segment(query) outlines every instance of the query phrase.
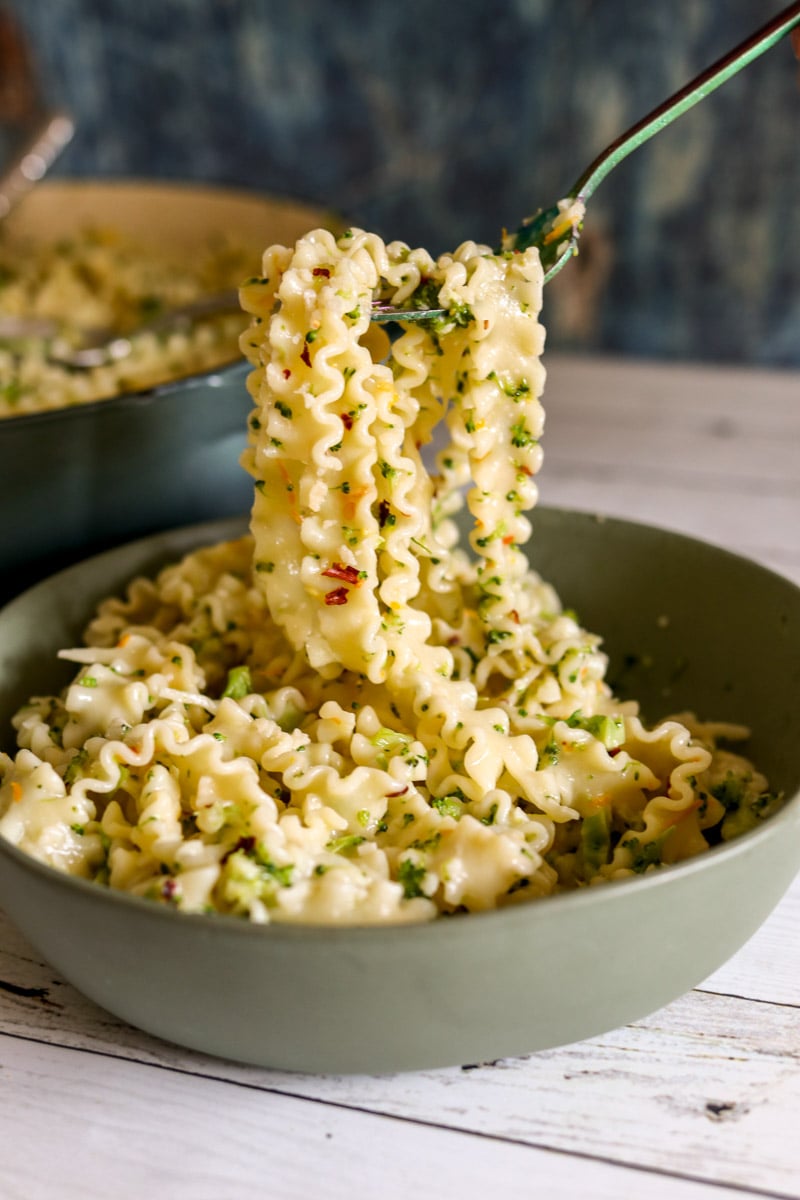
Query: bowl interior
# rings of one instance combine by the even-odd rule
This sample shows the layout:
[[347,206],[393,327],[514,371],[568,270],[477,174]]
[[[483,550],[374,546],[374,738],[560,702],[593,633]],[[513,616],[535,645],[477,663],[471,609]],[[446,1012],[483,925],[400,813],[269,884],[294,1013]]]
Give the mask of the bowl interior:
[[751,561],[690,537],[633,522],[545,510],[535,513],[532,555],[537,570],[556,585],[565,605],[575,607],[585,627],[600,634],[610,659],[608,679],[619,696],[639,700],[644,717],[652,721],[687,709],[703,720],[741,722],[752,729],[746,752],[776,787],[791,795],[800,788],[800,746],[796,745],[797,721],[794,701],[800,682],[800,590],[792,582]]
[[[753,733],[747,751],[776,786],[790,794],[800,787],[800,746],[796,737],[795,698],[800,687],[800,590],[793,583],[751,561],[686,536],[632,522],[555,509],[536,509],[530,553],[534,568],[557,589],[564,604],[576,609],[583,626],[603,636],[603,645],[610,658],[609,679],[622,698],[638,700],[647,720],[690,709],[702,720],[723,720],[748,725]],[[33,692],[51,690],[69,677],[70,667],[54,659],[57,649],[75,644],[95,604],[106,595],[120,592],[136,573],[152,573],[195,547],[239,535],[247,522],[241,518],[172,530],[121,547],[71,567],[25,593],[0,612],[0,744],[7,747],[10,716]]]

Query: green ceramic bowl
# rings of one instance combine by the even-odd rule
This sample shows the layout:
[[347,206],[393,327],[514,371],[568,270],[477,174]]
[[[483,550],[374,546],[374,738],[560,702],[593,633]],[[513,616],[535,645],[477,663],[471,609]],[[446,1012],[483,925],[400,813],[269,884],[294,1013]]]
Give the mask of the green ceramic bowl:
[[[237,356],[235,361],[149,389],[83,405],[0,419],[0,511],[14,517],[5,521],[0,546],[0,603],[21,591],[28,584],[90,553],[160,529],[241,513],[250,505],[251,482],[238,465],[252,403],[246,390],[247,365]],[[190,255],[219,233],[228,233],[252,253],[254,274],[260,267],[262,251],[272,242],[290,242],[314,226],[332,222],[325,211],[294,201],[204,185],[123,180],[73,180],[41,184],[3,224],[4,239],[51,243],[89,226],[111,227],[148,246]]]
[[[590,629],[603,632],[621,692],[639,696],[649,717],[691,706],[700,716],[746,722],[754,730],[749,752],[789,800],[761,829],[685,863],[642,877],[489,912],[413,926],[352,928],[253,926],[235,919],[182,914],[57,873],[0,841],[0,902],[31,943],[62,975],[101,1006],[153,1034],[199,1050],[259,1065],[315,1072],[381,1072],[496,1059],[583,1039],[645,1016],[703,980],[747,940],[780,899],[800,864],[800,747],[796,699],[800,689],[800,588],[757,565],[689,538],[632,523],[554,510],[535,514],[535,562]],[[197,545],[235,535],[242,527],[227,522],[163,534],[92,559],[40,584],[0,612],[0,739],[10,745],[9,717],[31,693],[60,687],[72,668],[53,659],[56,648],[73,644],[95,603],[139,572],[149,572]]]

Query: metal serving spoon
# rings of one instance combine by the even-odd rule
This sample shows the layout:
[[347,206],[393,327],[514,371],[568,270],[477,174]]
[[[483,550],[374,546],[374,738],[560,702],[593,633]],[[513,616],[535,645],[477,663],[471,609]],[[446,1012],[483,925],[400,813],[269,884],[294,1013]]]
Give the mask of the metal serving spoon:
[[[610,171],[629,154],[684,113],[781,39],[800,22],[800,2],[795,2],[651,112],[607,147],[582,174],[563,201],[524,220],[516,232],[510,235],[504,233],[499,251],[522,251],[533,245],[538,246],[545,273],[543,282],[549,282],[576,252],[586,202]],[[437,320],[447,316],[447,310],[430,307],[430,297],[418,288],[402,309],[375,302],[371,318],[373,322]]]
[[[128,356],[132,350],[131,338],[146,332],[169,332],[190,329],[194,322],[199,318],[241,311],[238,289],[231,289],[201,297],[184,305],[168,309],[138,325],[127,333],[105,327],[86,331],[79,346],[73,346],[55,341],[47,350],[48,361],[76,370],[85,370],[110,364]],[[62,324],[56,319],[10,315],[0,316],[0,342],[19,341],[28,338],[57,339],[62,332]]]
[[0,218],[4,218],[44,176],[73,136],[75,127],[71,117],[64,111],[48,111],[39,120],[26,138],[24,144],[16,153],[13,160],[0,176]]
[[[144,332],[159,333],[187,330],[200,318],[219,315],[229,312],[241,312],[238,289],[232,289],[201,297],[184,305],[165,310],[125,333],[104,328],[87,331],[80,345],[76,347],[55,344],[48,349],[47,356],[49,361],[73,369],[83,370],[109,364],[127,357],[132,351],[131,339]],[[23,335],[19,332],[26,326],[26,318],[0,318],[0,339],[6,329],[5,337]],[[52,337],[58,333],[59,327],[55,321],[42,333],[41,328],[47,322],[40,322],[39,336]]]

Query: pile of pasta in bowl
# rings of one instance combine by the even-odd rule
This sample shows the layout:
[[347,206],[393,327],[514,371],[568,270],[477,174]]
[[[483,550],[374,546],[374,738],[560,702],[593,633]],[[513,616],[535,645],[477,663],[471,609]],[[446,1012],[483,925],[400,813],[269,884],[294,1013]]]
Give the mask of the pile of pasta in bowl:
[[[255,482],[250,534],[197,551],[99,606],[82,645],[61,653],[77,670],[64,694],[34,698],[16,715],[17,754],[0,756],[0,833],[53,867],[187,911],[240,915],[256,922],[399,923],[488,909],[649,872],[698,854],[755,826],[781,804],[763,776],[735,748],[746,729],[698,722],[686,714],[645,726],[634,703],[614,698],[601,645],[532,568],[526,550],[541,458],[543,368],[542,273],[537,250],[498,254],[470,242],[435,261],[426,253],[353,228],[339,237],[322,230],[265,252],[262,275],[242,287],[242,305],[252,318],[241,344],[253,367],[248,384],[254,403],[244,464]],[[401,303],[423,292],[447,310],[446,319],[407,326],[392,343],[369,322],[375,299]],[[438,449],[432,471],[422,454],[435,438]]]

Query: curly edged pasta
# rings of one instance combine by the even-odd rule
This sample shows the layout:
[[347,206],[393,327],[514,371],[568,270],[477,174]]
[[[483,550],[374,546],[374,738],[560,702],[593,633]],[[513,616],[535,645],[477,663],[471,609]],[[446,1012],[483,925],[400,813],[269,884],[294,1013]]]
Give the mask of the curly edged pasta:
[[[353,229],[340,238],[315,230],[294,247],[267,250],[261,277],[243,288],[243,305],[254,319],[242,345],[254,367],[249,384],[254,403],[245,462],[256,483],[250,536],[194,553],[100,607],[82,647],[62,652],[79,670],[62,696],[35,698],[16,717],[18,753],[0,757],[0,833],[54,866],[191,911],[229,912],[257,921],[398,922],[487,909],[568,888],[622,878],[694,855],[766,817],[780,803],[748,761],[725,747],[747,732],[731,726],[702,726],[685,714],[645,728],[634,705],[614,699],[598,637],[587,632],[531,568],[524,552],[541,454],[544,331],[539,321],[543,275],[536,251],[499,255],[469,242],[435,262],[427,253]],[[374,297],[399,301],[434,295],[449,315],[437,324],[409,325],[392,345],[369,325]],[[420,453],[440,424],[446,432],[431,475]],[[454,516],[466,505],[470,547],[460,547]]]

